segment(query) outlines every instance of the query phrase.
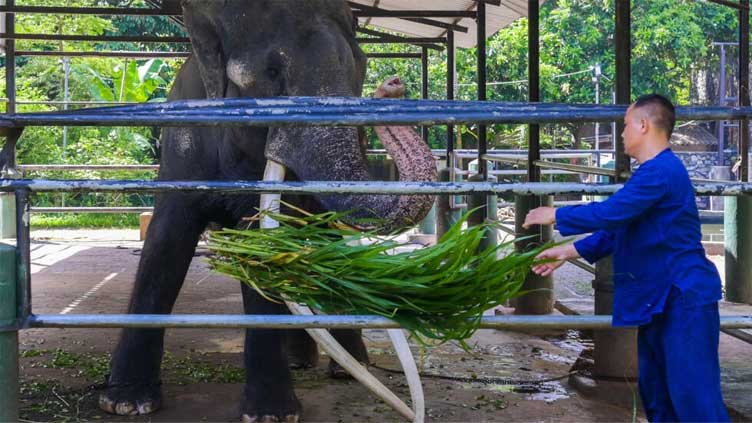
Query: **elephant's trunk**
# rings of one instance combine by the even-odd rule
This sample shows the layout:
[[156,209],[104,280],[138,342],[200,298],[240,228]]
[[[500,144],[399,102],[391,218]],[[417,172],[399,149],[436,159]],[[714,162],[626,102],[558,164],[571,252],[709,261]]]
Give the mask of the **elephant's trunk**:
[[[271,130],[266,152],[267,159],[279,162],[295,173],[300,180],[311,181],[368,181],[373,179],[367,171],[366,159],[357,141],[357,131],[352,128],[315,128],[280,128]],[[353,211],[354,218],[376,218],[385,222],[387,230],[413,225],[425,217],[433,203],[433,196],[419,195],[326,195],[317,197],[325,209],[337,211]],[[423,140],[407,127],[377,127],[376,131],[389,154],[393,157],[402,181],[423,182],[435,181],[437,177],[434,159],[430,150]]]

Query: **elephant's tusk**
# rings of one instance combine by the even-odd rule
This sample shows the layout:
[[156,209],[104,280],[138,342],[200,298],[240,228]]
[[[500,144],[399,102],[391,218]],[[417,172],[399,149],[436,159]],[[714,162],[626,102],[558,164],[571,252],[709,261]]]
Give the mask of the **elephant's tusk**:
[[[414,411],[385,386],[342,347],[326,329],[305,329],[308,333],[326,353],[356,379],[399,413],[414,423],[424,423],[425,409],[423,390],[417,367],[402,329],[391,329],[387,330],[406,376],[411,395]],[[285,167],[281,164],[268,159],[264,174],[264,181],[283,181],[285,176]],[[280,194],[262,194],[260,200],[260,210],[266,210],[279,211]],[[313,315],[312,309],[293,302],[285,301],[292,314],[303,315]],[[260,223],[262,229],[274,228],[278,226],[278,222],[266,216]]]

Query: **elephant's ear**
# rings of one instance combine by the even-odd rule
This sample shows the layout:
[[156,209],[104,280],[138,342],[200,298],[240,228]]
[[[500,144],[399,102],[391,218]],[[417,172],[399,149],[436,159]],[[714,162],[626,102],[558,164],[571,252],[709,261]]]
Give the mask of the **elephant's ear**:
[[195,57],[197,61],[208,99],[224,98],[227,85],[226,63],[217,25],[225,4],[225,0],[183,0],[182,5],[185,24],[189,34]]

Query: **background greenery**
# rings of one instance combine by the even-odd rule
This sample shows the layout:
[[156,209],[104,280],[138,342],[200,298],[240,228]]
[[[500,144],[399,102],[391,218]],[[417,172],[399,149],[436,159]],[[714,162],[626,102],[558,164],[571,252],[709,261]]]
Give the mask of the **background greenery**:
[[[713,103],[717,96],[718,50],[713,41],[737,41],[737,15],[732,9],[700,0],[633,0],[633,95],[659,91],[681,104]],[[582,103],[594,103],[593,67],[599,63],[604,75],[600,82],[602,103],[610,103],[614,73],[614,0],[548,0],[541,8],[541,85],[543,101]],[[159,159],[158,128],[73,128],[45,127],[27,129],[19,145],[17,161],[21,164],[157,164]],[[164,101],[181,60],[134,60],[102,58],[70,58],[69,99],[75,101],[140,102]],[[18,16],[17,31],[23,33],[107,35],[185,35],[181,28],[167,18],[113,17],[26,14]],[[504,101],[525,101],[527,94],[527,19],[520,19],[488,40],[488,99]],[[17,61],[17,99],[28,101],[64,101],[64,64],[62,59],[49,57],[25,57]],[[380,81],[391,75],[401,75],[408,85],[408,97],[420,97],[420,60],[377,59],[370,61],[365,93],[370,93]],[[17,41],[18,49],[53,50],[141,50],[180,51],[188,47],[180,44]],[[151,198],[123,195],[86,194],[74,196],[50,195],[36,197],[35,205],[75,205],[92,206],[115,205],[151,205]],[[544,125],[542,144],[548,148],[591,148],[582,138],[589,126],[584,124]],[[476,88],[475,49],[461,49],[457,51],[458,99],[475,99]],[[489,128],[489,147],[498,149],[525,148],[525,126],[497,125]],[[430,98],[445,98],[446,53],[432,51],[429,64]],[[73,6],[144,6],[144,0],[25,0],[24,5]],[[96,174],[92,172],[48,172],[43,175],[30,173],[28,177],[69,178],[151,178],[154,172],[112,172]],[[363,49],[370,52],[420,52],[415,46],[366,44]],[[459,127],[459,147],[472,148],[476,146],[476,127]],[[445,147],[445,127],[431,128],[430,145],[435,148]],[[60,105],[24,104],[18,106],[19,111],[26,112],[61,109]],[[135,223],[135,219],[89,218],[89,222],[128,222]],[[735,51],[731,49],[729,68],[733,78]],[[374,136],[370,136],[371,147],[380,147]],[[54,221],[76,222],[75,218],[58,218]],[[4,91],[4,75],[0,75],[0,87]]]

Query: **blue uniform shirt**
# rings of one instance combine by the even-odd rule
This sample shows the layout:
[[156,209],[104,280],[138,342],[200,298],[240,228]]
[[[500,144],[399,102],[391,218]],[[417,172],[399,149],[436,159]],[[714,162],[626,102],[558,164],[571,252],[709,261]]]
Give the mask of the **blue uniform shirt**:
[[685,305],[699,305],[718,301],[721,297],[721,282],[716,268],[706,257],[701,242],[700,224],[692,185],[685,167],[672,151],[667,148],[652,159],[642,163],[622,188],[605,201],[579,206],[562,207],[556,210],[556,221],[560,233],[565,236],[593,232],[590,236],[574,243],[577,252],[591,264],[613,253],[614,283],[613,326],[639,325],[650,322],[652,315],[662,311],[672,285],[681,290]]

